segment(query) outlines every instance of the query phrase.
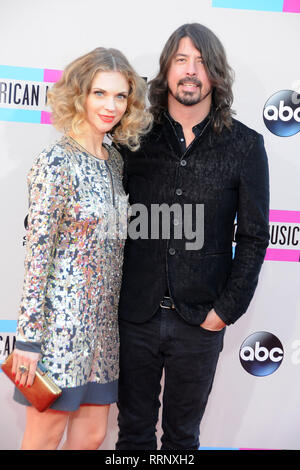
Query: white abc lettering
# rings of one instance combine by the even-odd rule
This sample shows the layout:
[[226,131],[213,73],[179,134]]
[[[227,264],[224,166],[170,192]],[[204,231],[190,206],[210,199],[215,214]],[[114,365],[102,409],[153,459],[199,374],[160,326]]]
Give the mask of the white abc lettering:
[[270,351],[264,346],[260,346],[260,342],[255,342],[255,349],[249,346],[243,347],[240,354],[241,359],[245,361],[254,361],[255,359],[260,362],[265,362],[269,357],[272,362],[280,362],[283,357],[283,351],[281,348],[277,347],[272,348]]
[[294,112],[294,119],[298,122],[300,122],[300,107],[298,107]]
[[259,342],[256,342],[255,345],[255,357],[258,361],[262,362],[268,359],[269,353],[268,349],[262,346],[261,347]]
[[[278,111],[277,107],[273,105],[268,105],[264,110],[264,117],[268,120],[278,120]],[[270,111],[272,111],[271,115],[270,112]]]
[[298,122],[300,122],[300,107],[296,108],[294,112],[290,106],[285,106],[283,100],[280,100],[279,107],[279,111],[278,109],[275,105],[271,105],[267,106],[264,110],[264,116],[267,120],[272,121],[272,120],[276,121],[279,119],[284,122],[290,121],[293,117]]
[[288,106],[284,106],[284,101],[282,100],[280,100],[279,109],[279,118],[283,121],[289,121],[293,116],[293,112],[292,108]]
[[280,362],[282,360],[283,356],[283,352],[281,348],[277,348],[275,347],[270,351],[270,355],[269,356],[271,361],[274,362]]
[[253,361],[254,359],[254,352],[253,348],[246,346],[243,348],[242,349],[240,355],[241,359],[243,359],[245,361]]

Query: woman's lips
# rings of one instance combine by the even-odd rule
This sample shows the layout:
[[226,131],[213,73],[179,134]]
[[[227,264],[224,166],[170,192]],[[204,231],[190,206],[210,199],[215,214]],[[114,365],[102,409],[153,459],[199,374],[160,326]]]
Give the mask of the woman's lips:
[[116,118],[114,116],[100,115],[99,114],[100,119],[105,122],[108,123],[114,122],[112,121]]

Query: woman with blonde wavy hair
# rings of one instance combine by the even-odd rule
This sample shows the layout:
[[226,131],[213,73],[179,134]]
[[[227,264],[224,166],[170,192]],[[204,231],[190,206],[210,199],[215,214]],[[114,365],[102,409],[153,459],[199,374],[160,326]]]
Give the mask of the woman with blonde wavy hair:
[[[118,306],[128,206],[122,183],[122,159],[116,147],[120,144],[134,150],[138,149],[141,136],[150,129],[152,118],[145,108],[145,82],[136,73],[120,51],[100,47],[74,61],[65,70],[61,78],[48,93],[48,101],[52,109],[52,123],[64,134],[59,140],[45,149],[36,159],[28,175],[29,197],[28,229],[23,292],[18,320],[16,343],[13,359],[13,369],[16,385],[14,399],[27,407],[26,426],[21,449],[57,449],[66,430],[66,439],[62,449],[97,449],[105,437],[109,406],[117,400],[119,364]],[[54,381],[62,390],[62,394],[49,409],[41,413],[27,402],[20,390],[33,384],[36,367],[40,360]],[[109,136],[114,145],[104,142],[105,136]]]

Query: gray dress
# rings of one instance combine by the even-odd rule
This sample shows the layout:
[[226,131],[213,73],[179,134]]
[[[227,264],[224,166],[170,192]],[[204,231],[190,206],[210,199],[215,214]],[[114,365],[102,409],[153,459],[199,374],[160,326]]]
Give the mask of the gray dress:
[[[122,158],[116,149],[107,146],[109,157],[107,161],[98,159],[69,137],[64,136],[61,140],[43,151],[36,160],[28,175],[29,201],[28,226],[23,293],[18,321],[16,348],[32,351],[41,351],[43,364],[59,387],[63,389],[63,395],[51,406],[54,410],[75,411],[81,404],[108,404],[116,401],[119,367],[118,306],[121,279],[124,243],[126,236],[128,204],[122,185]],[[29,404],[16,388],[14,397],[20,404]]]

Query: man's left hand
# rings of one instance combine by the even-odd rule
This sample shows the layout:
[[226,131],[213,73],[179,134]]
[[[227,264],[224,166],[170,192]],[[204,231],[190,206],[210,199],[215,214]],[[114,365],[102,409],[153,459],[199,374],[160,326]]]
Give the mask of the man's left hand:
[[214,309],[213,309],[211,310],[210,310],[205,320],[200,326],[205,329],[212,331],[219,331],[223,329],[226,325],[216,313]]

